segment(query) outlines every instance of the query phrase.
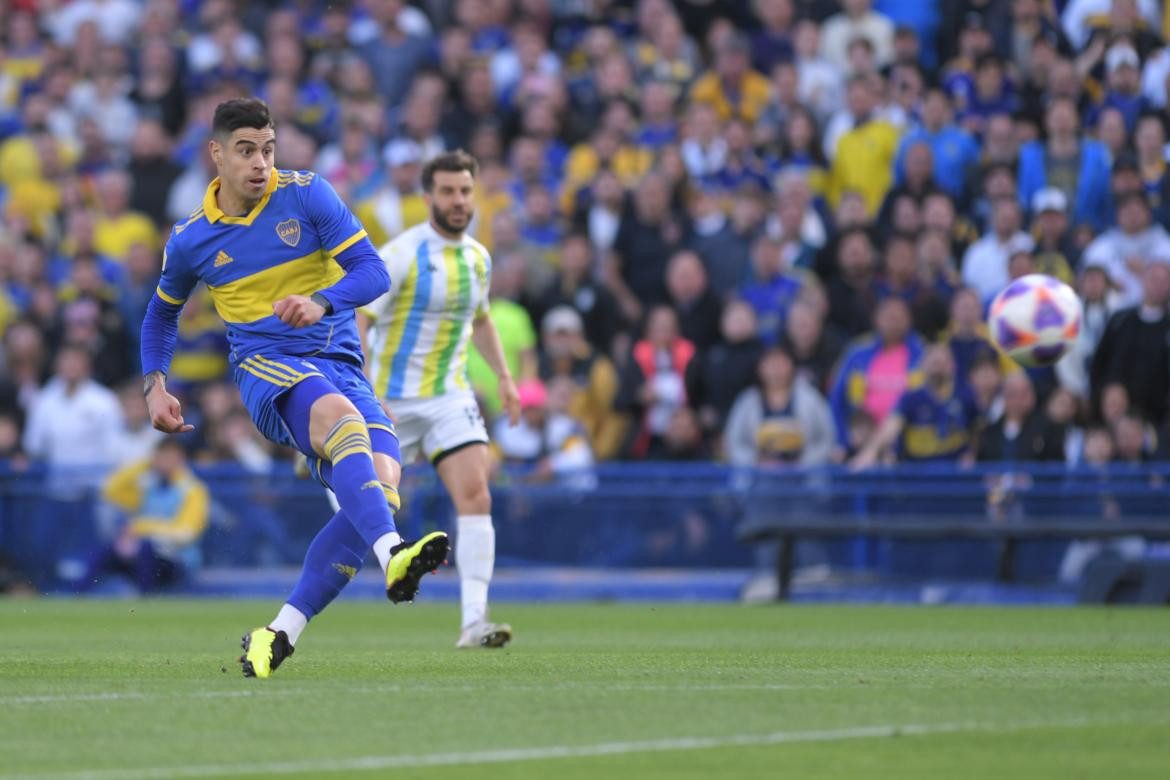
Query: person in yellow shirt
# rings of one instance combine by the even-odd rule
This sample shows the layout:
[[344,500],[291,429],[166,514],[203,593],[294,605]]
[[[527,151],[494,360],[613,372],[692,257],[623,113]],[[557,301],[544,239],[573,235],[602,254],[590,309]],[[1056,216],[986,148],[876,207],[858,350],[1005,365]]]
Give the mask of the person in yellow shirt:
[[755,122],[768,102],[770,95],[770,83],[766,77],[750,68],[750,48],[746,40],[738,36],[730,36],[721,42],[716,53],[715,67],[696,81],[691,91],[691,101],[712,104],[721,120],[725,120],[736,117],[750,124]]
[[395,238],[405,230],[427,220],[428,210],[422,194],[420,178],[422,150],[415,141],[407,139],[395,139],[386,146],[383,153],[387,181],[371,196],[358,204],[355,213],[367,232],[373,244],[378,247]]
[[100,253],[120,262],[124,260],[133,244],[142,243],[153,251],[160,248],[159,237],[155,226],[150,218],[143,214],[129,210],[129,204],[132,182],[130,176],[124,170],[112,169],[99,174],[96,183],[96,192],[99,215],[95,228],[95,249]]
[[208,525],[209,495],[206,485],[190,471],[182,444],[175,438],[167,438],[160,441],[151,457],[125,466],[110,476],[103,489],[104,500],[125,515],[126,522],[114,542],[97,550],[91,559],[82,587],[90,587],[108,573],[117,572],[129,575],[141,592],[149,592],[180,583],[188,570],[200,564],[200,552],[197,543]]
[[876,115],[877,99],[870,77],[859,75],[850,80],[848,90],[848,103],[855,125],[839,139],[830,175],[829,190],[829,203],[835,210],[844,192],[857,191],[864,199],[868,215],[875,215],[893,182],[893,168],[899,144],[900,130],[890,122]]

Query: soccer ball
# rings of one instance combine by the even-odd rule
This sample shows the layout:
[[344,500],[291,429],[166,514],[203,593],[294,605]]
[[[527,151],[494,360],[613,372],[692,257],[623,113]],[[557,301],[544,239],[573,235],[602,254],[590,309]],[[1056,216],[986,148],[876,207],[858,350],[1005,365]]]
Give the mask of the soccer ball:
[[1066,353],[1077,337],[1080,328],[1081,304],[1076,294],[1069,286],[1050,276],[1039,274],[1030,274],[1014,280],[994,298],[990,309],[989,324],[991,338],[996,346],[1018,363],[1027,366],[1046,366],[1055,363]]

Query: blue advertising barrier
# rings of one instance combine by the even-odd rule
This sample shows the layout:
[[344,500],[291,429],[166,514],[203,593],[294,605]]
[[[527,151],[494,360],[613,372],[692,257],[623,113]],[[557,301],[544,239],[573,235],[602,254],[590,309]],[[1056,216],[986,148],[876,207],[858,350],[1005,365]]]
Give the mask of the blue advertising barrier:
[[[611,463],[548,483],[531,483],[522,471],[507,471],[493,487],[493,513],[496,529],[499,567],[683,568],[730,569],[764,565],[767,554],[737,541],[736,528],[777,518],[816,522],[818,518],[985,517],[990,524],[1028,518],[1094,519],[1105,523],[1121,518],[1169,518],[1170,464],[1071,470],[1062,466],[904,466],[853,473],[843,469],[799,470],[741,469],[712,464]],[[202,566],[243,568],[298,565],[312,535],[332,513],[322,489],[314,482],[296,479],[286,463],[261,476],[227,464],[195,469],[208,484],[213,500],[211,524],[201,544]],[[117,524],[92,487],[63,495],[42,467],[17,472],[0,463],[0,552],[44,587],[49,587]],[[867,571],[890,577],[987,578],[995,573],[997,552],[993,543],[967,540],[886,541],[857,538],[798,543],[797,563]],[[405,503],[398,522],[406,536],[453,527],[453,511],[444,489],[428,466],[407,468],[400,491]],[[1016,579],[1023,582],[1053,579],[1066,541],[1024,541],[1016,552]]]

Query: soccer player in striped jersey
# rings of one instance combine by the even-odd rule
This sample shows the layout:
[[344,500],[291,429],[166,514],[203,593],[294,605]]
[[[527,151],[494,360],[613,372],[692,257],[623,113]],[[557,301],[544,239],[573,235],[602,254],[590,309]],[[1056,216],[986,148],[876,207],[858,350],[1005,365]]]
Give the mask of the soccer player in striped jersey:
[[513,424],[519,420],[519,397],[487,306],[492,261],[484,247],[465,233],[474,213],[475,159],[461,150],[440,155],[424,165],[421,179],[430,214],[429,221],[408,230],[379,250],[391,277],[391,289],[367,307],[358,308],[358,328],[363,337],[372,325],[372,334],[367,345],[368,370],[376,392],[395,421],[405,463],[410,463],[420,451],[434,466],[455,503],[457,516],[455,557],[461,580],[462,623],[457,647],[503,647],[512,637],[510,625],[488,621],[487,596],[495,558],[495,534],[490,515],[488,435],[467,376],[468,343],[473,343],[499,378],[499,397]]
[[374,300],[390,287],[386,269],[359,223],[326,181],[310,172],[281,171],[274,168],[275,130],[266,104],[256,99],[235,99],[217,106],[209,148],[219,174],[209,185],[201,207],[173,229],[164,254],[161,278],[141,326],[144,390],[153,425],[166,433],[190,432],[177,399],[166,391],[165,378],[174,351],[180,310],[196,284],[204,281],[227,328],[234,378],[255,424],[269,440],[301,450],[309,459],[313,471],[336,495],[341,508],[310,543],[299,582],[273,622],[245,634],[241,662],[245,676],[268,677],[290,654],[307,621],[324,609],[356,573],[371,547],[385,573],[388,599],[395,602],[413,600],[422,575],[444,562],[449,544],[445,534],[433,533],[414,543],[402,542],[392,516],[399,505],[400,453],[393,427],[362,371],[362,351],[352,309]]

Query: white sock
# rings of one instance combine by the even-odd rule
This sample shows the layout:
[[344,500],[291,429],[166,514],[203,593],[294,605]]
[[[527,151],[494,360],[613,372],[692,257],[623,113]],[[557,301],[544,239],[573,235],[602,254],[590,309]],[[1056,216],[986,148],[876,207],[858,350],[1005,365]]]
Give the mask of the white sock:
[[461,581],[462,629],[486,618],[488,590],[494,566],[495,548],[495,534],[490,515],[466,515],[457,517],[456,562]]
[[295,645],[308,622],[308,618],[296,608],[286,603],[282,607],[274,620],[267,626],[274,631],[283,631],[287,634],[290,644]]
[[391,557],[391,549],[402,542],[400,535],[395,532],[390,532],[378,538],[373,545],[373,549],[383,573],[386,571]]

